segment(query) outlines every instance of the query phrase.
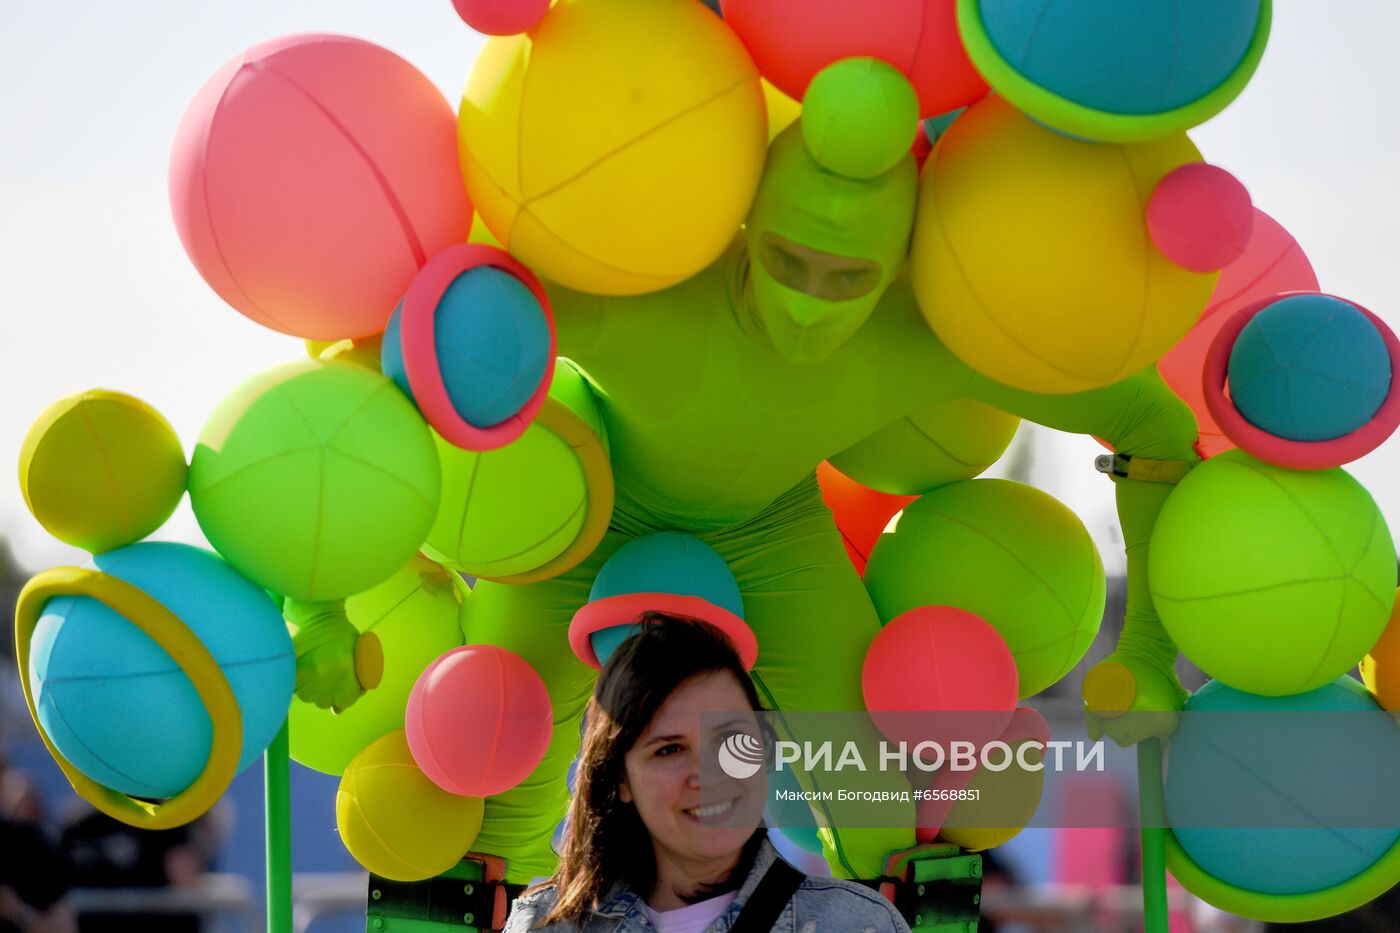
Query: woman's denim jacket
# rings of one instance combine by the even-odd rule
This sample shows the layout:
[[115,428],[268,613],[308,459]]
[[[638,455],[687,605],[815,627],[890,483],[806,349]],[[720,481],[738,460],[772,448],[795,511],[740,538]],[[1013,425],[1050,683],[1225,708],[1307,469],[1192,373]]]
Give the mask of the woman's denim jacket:
[[[909,928],[896,909],[883,896],[855,882],[808,875],[784,909],[772,930],[776,933],[908,933]],[[619,882],[602,898],[598,908],[579,926],[565,921],[537,927],[555,903],[555,888],[543,888],[515,901],[505,928],[505,933],[524,933],[538,929],[554,933],[656,933],[644,911],[642,898]],[[770,841],[765,839],[750,871],[729,909],[707,927],[706,933],[724,933],[729,930],[760,879],[778,856]]]

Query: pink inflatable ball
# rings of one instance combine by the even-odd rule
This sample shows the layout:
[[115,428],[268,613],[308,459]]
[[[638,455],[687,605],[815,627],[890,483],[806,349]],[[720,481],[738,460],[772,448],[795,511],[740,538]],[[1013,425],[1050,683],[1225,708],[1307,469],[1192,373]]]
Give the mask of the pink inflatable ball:
[[370,43],[344,36],[306,33],[263,42],[231,60],[204,85],[183,115],[172,150],[169,183],[174,220],[186,252],[207,283],[236,310],[270,328],[304,338],[332,341],[378,334],[424,261],[451,243],[466,240],[472,213],[458,167],[455,112],[428,78],[399,56]]
[[442,789],[461,796],[487,797],[507,791],[525,779],[543,759],[552,734],[553,718],[550,699],[543,681],[529,664],[510,650],[490,645],[468,645],[445,652],[421,673],[410,694],[404,719],[410,749],[419,768]]
[[528,31],[538,24],[550,7],[550,0],[452,0],[457,13],[468,26],[480,33],[496,36],[508,36]]
[[1221,270],[1243,255],[1251,237],[1254,214],[1249,192],[1233,175],[1221,168],[1203,163],[1189,163],[1172,171],[1159,181],[1150,198],[1147,210],[1148,229],[1154,244],[1169,260],[1190,271],[1205,273]]
[[849,0],[721,0],[723,16],[749,50],[761,73],[788,96],[801,101],[812,78],[827,65],[845,58],[860,56],[878,57],[902,71],[918,93],[920,116],[934,116],[972,102],[987,94],[987,87],[968,59],[956,23],[956,0],[884,0],[878,3],[856,3]]
[[1263,298],[1288,291],[1317,291],[1319,287],[1316,275],[1302,248],[1282,226],[1265,212],[1255,208],[1251,236],[1243,254],[1224,268],[1200,319],[1183,339],[1159,361],[1158,368],[1167,383],[1194,411],[1199,425],[1198,453],[1207,458],[1237,446],[1225,434],[1208,409],[1203,386],[1204,362],[1208,351],[1222,325],[1237,311]]
[[953,741],[970,741],[978,744],[995,738],[1004,730],[1017,703],[1019,687],[1017,668],[1011,651],[997,630],[975,614],[951,606],[923,606],[903,612],[882,628],[868,649],[862,671],[862,696],[878,728],[892,742],[906,742],[911,750],[920,741],[935,741],[946,747]]

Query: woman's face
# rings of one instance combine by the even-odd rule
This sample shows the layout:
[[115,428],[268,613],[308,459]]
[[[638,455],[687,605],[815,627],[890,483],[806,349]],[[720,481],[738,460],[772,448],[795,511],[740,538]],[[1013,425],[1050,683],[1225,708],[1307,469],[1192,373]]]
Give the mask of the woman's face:
[[729,671],[700,674],[683,682],[662,705],[625,758],[625,779],[620,789],[621,800],[634,803],[653,840],[658,855],[691,863],[716,860],[737,854],[759,824],[766,795],[766,779],[762,771],[743,782],[729,777],[719,767],[715,751],[726,736],[739,731],[761,738],[756,716],[743,689]]

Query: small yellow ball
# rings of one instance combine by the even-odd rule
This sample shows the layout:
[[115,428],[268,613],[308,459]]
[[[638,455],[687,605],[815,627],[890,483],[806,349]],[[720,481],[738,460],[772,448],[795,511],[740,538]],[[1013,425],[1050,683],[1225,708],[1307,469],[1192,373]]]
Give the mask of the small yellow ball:
[[170,424],[146,403],[123,393],[97,389],[65,397],[46,408],[30,429],[20,450],[19,481],[27,505],[38,521],[56,538],[95,554],[137,542],[159,528],[176,508],[186,486],[187,466],[181,444]]
[[1360,669],[1364,683],[1381,706],[1392,713],[1400,713],[1400,599],[1396,599],[1386,628],[1379,639],[1361,663]]

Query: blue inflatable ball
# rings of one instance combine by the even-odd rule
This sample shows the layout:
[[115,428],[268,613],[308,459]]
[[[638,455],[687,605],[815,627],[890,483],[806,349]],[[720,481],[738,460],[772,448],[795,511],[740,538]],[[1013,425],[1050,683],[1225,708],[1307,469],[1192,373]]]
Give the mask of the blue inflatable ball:
[[1183,850],[1209,875],[1249,891],[1280,896],[1326,890],[1361,873],[1399,842],[1392,781],[1400,764],[1400,730],[1357,680],[1344,676],[1316,690],[1285,697],[1260,697],[1211,681],[1187,702],[1181,724],[1170,740],[1165,791],[1166,818]]
[[1297,295],[1283,298],[1257,313],[1241,331],[1228,360],[1228,381],[1231,400],[1241,414],[1254,425],[1277,436],[1296,441],[1322,441],[1342,437],[1370,422],[1389,394],[1392,376],[1390,358],[1384,338],[1366,315],[1348,302],[1326,295]]
[[[59,751],[81,772],[101,784],[134,797],[168,798],[186,789],[203,770],[211,749],[212,724],[191,682],[164,649],[123,617],[90,597],[56,597],[46,603],[31,643],[30,685],[40,723]],[[200,639],[226,675],[241,712],[243,734],[239,770],[254,762],[276,735],[286,717],[295,681],[295,660],[291,640],[278,608],[264,591],[241,576],[215,554],[179,543],[139,543],[94,557],[93,565],[104,573],[133,584],[162,603]]]
[[590,602],[631,593],[657,593],[699,597],[743,619],[744,613],[741,593],[732,571],[722,557],[709,546],[694,536],[678,532],[660,532],[636,539],[619,548],[599,570],[590,592]]
[[960,107],[936,116],[925,118],[920,125],[927,141],[932,145],[936,144],[952,125],[954,121],[966,111],[967,107]]
[[610,626],[593,633],[589,638],[596,657],[600,664],[606,664],[608,660],[616,650],[626,639],[640,630],[641,626],[636,623]]
[[[590,592],[590,603],[641,593],[698,598],[742,620],[744,616],[742,597],[736,579],[724,559],[708,545],[693,536],[678,532],[660,532],[632,540],[620,548],[600,568]],[[589,639],[599,663],[604,664],[618,646],[640,627],[630,623],[610,626],[593,632]],[[652,608],[664,611],[677,609],[662,596],[652,601]],[[699,616],[725,628],[729,621],[719,617],[709,618],[701,608]]]
[[1032,118],[1076,136],[1122,142],[1160,138],[1201,123],[1226,106],[1244,86],[1261,57],[1270,21],[1271,0],[1173,0],[1161,2],[1125,2],[1114,0],[966,0],[960,6],[960,27],[971,59],[990,85]]
[[[464,271],[448,286],[439,302],[434,319],[434,334],[441,375],[448,395],[461,418],[474,427],[488,427],[507,420],[525,406],[544,377],[549,358],[550,334],[547,318],[531,290],[509,273],[483,264]],[[382,369],[409,397],[413,397],[403,359],[400,327],[401,303],[391,316],[384,335],[381,361]]]

